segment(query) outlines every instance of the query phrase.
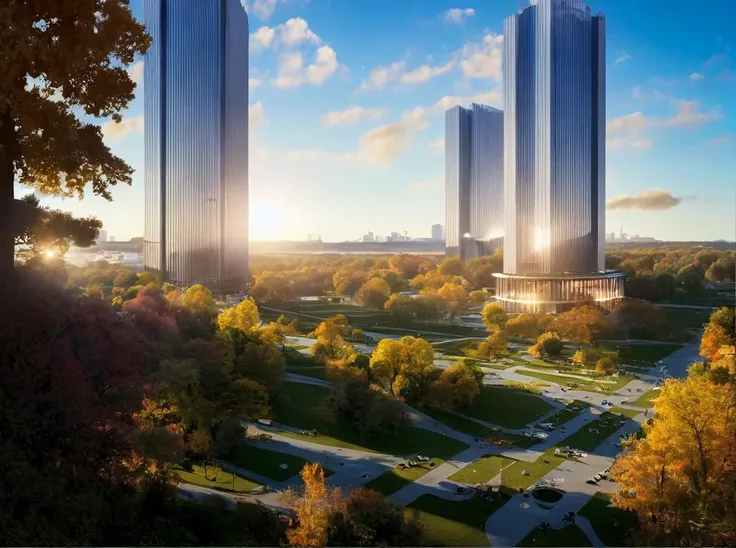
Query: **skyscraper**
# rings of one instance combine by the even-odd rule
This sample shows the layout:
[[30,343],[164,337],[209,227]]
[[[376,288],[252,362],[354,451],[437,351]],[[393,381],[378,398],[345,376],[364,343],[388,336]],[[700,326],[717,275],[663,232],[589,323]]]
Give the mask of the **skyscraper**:
[[503,215],[503,129],[504,125],[503,114],[500,110],[485,105],[473,104],[468,108],[457,106],[446,111],[445,145],[446,222],[445,227],[446,255],[459,256],[464,260],[474,257],[491,254],[502,244],[504,226]]
[[145,224],[144,263],[147,268],[160,271],[166,280],[183,285],[202,283],[219,293],[243,291],[248,279],[248,18],[239,0],[145,0],[145,23],[153,42],[146,55],[144,72],[145,136]]
[[444,240],[444,226],[441,224],[433,224],[431,228],[431,239],[433,240],[440,241]]
[[504,274],[499,282],[498,298],[509,302],[546,311],[555,311],[581,299],[614,300],[624,293],[619,273],[604,273],[605,180],[605,22],[602,15],[593,15],[583,0],[530,0],[529,5],[505,19],[503,60],[505,131],[504,172],[505,211]]

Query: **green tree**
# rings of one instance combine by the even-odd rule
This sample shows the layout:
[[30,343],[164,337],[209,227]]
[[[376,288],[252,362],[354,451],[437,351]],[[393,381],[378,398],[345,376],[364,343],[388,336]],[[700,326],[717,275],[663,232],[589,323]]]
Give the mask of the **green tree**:
[[504,332],[499,330],[493,333],[483,341],[479,345],[477,349],[469,353],[470,356],[478,359],[487,360],[497,360],[509,354],[508,340]]
[[702,271],[693,265],[689,265],[680,269],[677,274],[677,282],[687,294],[697,296],[704,295],[704,276]]
[[124,68],[145,51],[150,43],[143,26],[134,20],[126,0],[92,0],[82,4],[77,0],[58,0],[54,2],[29,2],[13,1],[0,3],[0,40],[4,53],[0,59],[0,173],[0,276],[6,276],[13,268],[15,237],[21,234],[22,207],[14,199],[14,182],[33,187],[46,194],[82,196],[88,184],[96,195],[111,199],[109,188],[118,183],[131,184],[132,169],[112,153],[103,141],[100,126],[84,121],[88,117],[122,119],[121,113],[132,99],[135,85]]
[[533,346],[529,348],[529,352],[533,355],[538,356],[543,358],[547,358],[559,356],[563,347],[563,344],[558,334],[554,332],[547,331],[539,336]]

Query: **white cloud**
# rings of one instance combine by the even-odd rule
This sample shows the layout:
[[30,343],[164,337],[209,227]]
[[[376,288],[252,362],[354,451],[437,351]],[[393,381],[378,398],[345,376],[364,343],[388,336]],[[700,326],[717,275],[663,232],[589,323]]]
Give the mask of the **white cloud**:
[[414,109],[403,113],[398,121],[380,126],[368,131],[361,136],[359,144],[360,153],[364,155],[371,161],[378,164],[387,164],[393,162],[400,153],[411,147],[413,135],[428,128],[429,124],[427,111],[420,106]]
[[428,65],[423,65],[413,70],[402,75],[401,80],[402,83],[411,84],[425,83],[433,78],[449,72],[453,67],[453,63],[451,62],[444,65],[436,67],[432,67]]
[[250,78],[249,79],[249,88],[254,89],[259,87],[263,84],[263,80],[258,78],[252,77]]
[[323,46],[317,49],[314,63],[303,67],[303,56],[297,52],[287,52],[282,54],[280,58],[278,77],[272,82],[276,87],[283,88],[297,87],[306,83],[319,86],[325,83],[335,72],[339,66],[335,52],[330,46]]
[[321,40],[309,27],[307,22],[304,19],[298,18],[292,18],[281,24],[276,27],[278,34],[280,43],[286,46],[295,46],[303,43],[320,44]]
[[441,152],[439,151],[444,152],[445,146],[445,142],[444,138],[440,138],[429,143],[428,146],[431,150]]
[[386,87],[390,82],[399,82],[405,84],[420,84],[425,83],[434,78],[448,72],[454,68],[454,62],[449,62],[444,65],[438,66],[422,65],[410,71],[406,71],[406,63],[403,60],[394,62],[390,65],[377,67],[371,70],[368,77],[361,83],[360,90],[380,90]]
[[128,68],[128,73],[131,80],[139,86],[143,83],[144,75],[144,64],[141,60]]
[[270,47],[274,41],[274,39],[276,34],[275,29],[265,26],[261,26],[256,32],[251,35],[249,40],[251,52],[255,52]]
[[124,118],[119,124],[111,120],[107,121],[102,124],[102,131],[104,138],[112,140],[118,140],[123,138],[130,134],[136,133],[139,134],[143,134],[144,126],[144,118],[142,114],[137,116],[129,117]]
[[468,96],[444,96],[434,104],[432,108],[434,113],[441,113],[457,105],[468,105],[472,103],[477,103],[489,105],[500,108],[502,105],[502,94],[499,86],[486,92],[483,92]]
[[689,75],[689,80],[693,82],[704,79],[704,75],[702,73],[694,72]]
[[440,190],[444,188],[444,184],[445,182],[443,178],[439,177],[434,179],[426,181],[415,182],[408,185],[407,191],[412,193],[425,192],[429,191],[430,192]]
[[260,100],[254,104],[249,107],[249,132],[254,133],[263,127],[268,123],[268,119],[266,118],[263,106]]
[[302,161],[313,162],[334,163],[351,164],[361,162],[356,152],[337,153],[316,149],[295,149],[286,152],[285,156],[288,160],[297,162]]
[[500,81],[502,73],[503,41],[503,35],[491,33],[484,37],[481,43],[466,43],[460,52],[461,59],[460,66],[465,77],[472,79],[490,79],[496,81]]
[[631,59],[631,55],[628,52],[624,51],[616,58],[615,62],[614,60],[614,65],[616,65]]
[[273,14],[278,3],[286,3],[290,0],[253,0],[250,5],[245,4],[246,9],[250,15],[251,11],[260,19],[264,21],[268,20]]
[[444,18],[447,22],[458,24],[462,22],[463,18],[467,17],[471,17],[475,15],[474,9],[470,8],[463,9],[457,8],[452,8],[443,13]]
[[664,126],[696,126],[719,120],[723,117],[720,109],[716,108],[710,110],[706,112],[701,112],[699,101],[674,100],[677,107],[677,113],[670,118],[666,119],[660,123]]
[[388,109],[366,109],[359,106],[355,106],[342,111],[335,111],[325,114],[322,118],[322,123],[327,126],[352,125],[364,120],[377,120],[387,115]]

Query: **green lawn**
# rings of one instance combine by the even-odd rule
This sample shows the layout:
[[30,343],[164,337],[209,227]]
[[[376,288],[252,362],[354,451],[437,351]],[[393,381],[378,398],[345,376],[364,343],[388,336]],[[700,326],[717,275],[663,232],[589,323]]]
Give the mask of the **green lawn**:
[[424,406],[419,409],[429,416],[442,423],[459,432],[465,433],[469,435],[481,438],[486,436],[492,432],[490,428],[482,425],[451,412],[442,410],[438,408],[428,406]]
[[549,422],[556,426],[562,425],[578,416],[589,408],[590,404],[576,400],[569,404],[563,409],[562,409],[544,421],[545,422]]
[[[489,442],[493,443],[496,445],[505,446],[509,445],[521,448],[528,448],[540,443],[540,440],[535,439],[530,436],[516,434],[499,431],[495,431],[487,438]],[[500,443],[494,443],[495,442],[502,442]]]
[[613,413],[621,415],[632,419],[638,415],[643,412],[641,410],[637,410],[615,406],[609,410]]
[[[175,468],[174,472],[181,482],[223,491],[233,492],[233,474],[217,467],[208,467],[208,477],[213,479],[205,479],[204,468],[198,465],[193,465],[193,472],[188,472],[180,468]],[[259,487],[260,484],[235,474],[235,487],[234,492],[239,493],[247,493]]]
[[277,422],[304,430],[317,429],[319,436],[306,438],[296,433],[281,432],[283,435],[331,446],[365,450],[397,455],[410,455],[422,451],[426,452],[429,456],[447,459],[467,448],[466,444],[439,434],[415,427],[403,427],[396,434],[367,438],[360,435],[354,425],[340,421],[329,421],[321,404],[328,398],[330,390],[324,387],[290,382],[282,383],[280,396],[273,406]]
[[631,375],[620,375],[616,378],[611,380],[616,381],[613,383],[606,383],[593,380],[586,380],[570,377],[566,377],[559,375],[544,373],[537,371],[525,370],[521,370],[517,372],[523,375],[558,384],[562,386],[568,386],[568,383],[572,382],[577,384],[576,389],[584,391],[589,391],[600,392],[608,394],[615,392],[633,380],[635,377]]
[[661,390],[657,390],[651,389],[641,394],[635,401],[631,402],[632,405],[644,408],[648,408],[653,406],[654,404],[653,400],[657,398]]
[[288,368],[313,367],[318,365],[310,355],[306,355],[303,353],[296,350],[287,350],[282,353],[284,357],[286,366]]
[[598,491],[580,511],[579,514],[587,518],[602,542],[608,546],[627,546],[631,529],[636,530],[639,526],[637,513],[616,508],[610,505],[610,495]]
[[634,361],[647,362],[652,364],[667,356],[680,348],[680,345],[668,344],[630,344],[600,343],[607,348],[614,350],[618,349],[619,358],[625,365],[629,360]]
[[295,374],[323,380],[328,380],[327,368],[323,366],[303,367],[286,366],[285,371]]
[[495,455],[483,457],[460,470],[448,478],[451,480],[458,482],[472,485],[478,483],[486,483],[498,475],[502,469],[514,463],[514,467],[519,463],[513,459]]
[[421,477],[444,462],[442,459],[433,458],[429,461],[420,463],[407,469],[397,467],[384,473],[378,477],[365,484],[365,488],[372,489],[388,496]]
[[[564,439],[562,443],[574,449],[578,449],[584,451],[592,451],[621,427],[621,417],[608,412],[604,412],[596,419],[589,422],[582,428],[568,437]],[[591,428],[598,430],[598,432],[590,432]]]
[[446,355],[457,356],[466,356],[466,350],[475,350],[483,339],[479,338],[476,340],[448,341],[433,345],[436,351],[441,352]]
[[488,502],[479,494],[467,501],[452,501],[429,495],[421,496],[406,507],[406,513],[421,521],[424,526],[424,539],[427,546],[489,546],[485,530],[485,523],[489,516],[508,501],[508,496],[501,493],[494,493],[494,502]]
[[666,307],[662,309],[665,313],[671,325],[678,327],[701,329],[703,324],[708,322],[712,311],[704,309],[672,308]]
[[[237,466],[262,475],[277,481],[285,481],[299,473],[307,462],[302,458],[254,446],[244,443],[238,449],[233,462]],[[280,466],[287,463],[287,468],[283,470]]]
[[463,413],[490,423],[509,428],[521,428],[552,410],[553,406],[542,399],[522,390],[504,387],[484,387],[469,409],[465,409]]
[[[526,489],[560,465],[567,459],[554,455],[554,448],[549,448],[533,462],[528,462],[520,461],[502,471],[502,481],[503,485],[511,489],[520,490]],[[525,470],[529,475],[524,475]]]
[[[591,547],[592,545],[583,531],[576,525],[569,525],[559,529],[550,529],[546,531],[541,531],[536,528],[531,532],[521,541],[515,546],[520,547]],[[611,546],[619,546],[617,545],[608,545]]]

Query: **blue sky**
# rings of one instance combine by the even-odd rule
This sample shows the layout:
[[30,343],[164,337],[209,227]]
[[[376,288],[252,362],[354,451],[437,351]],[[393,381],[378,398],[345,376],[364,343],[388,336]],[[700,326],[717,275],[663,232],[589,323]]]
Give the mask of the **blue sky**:
[[[416,237],[429,237],[431,224],[444,222],[443,109],[472,100],[502,106],[500,62],[503,18],[516,9],[518,0],[248,0],[251,38],[250,69],[251,140],[250,147],[251,240],[306,239],[307,233],[318,233],[327,241],[354,239],[369,230],[381,235],[397,230]],[[607,91],[608,137],[607,160],[607,230],[671,240],[735,239],[736,223],[736,1],[727,0],[589,0],[592,11],[605,14],[607,25]],[[84,200],[44,199],[46,203],[81,215],[97,215],[118,240],[143,235],[143,178],[142,89],[119,127],[104,126],[107,144],[136,170],[132,187],[116,187],[111,204],[88,193]],[[131,0],[134,15],[142,18],[142,0]],[[131,73],[140,80],[140,64]]]

